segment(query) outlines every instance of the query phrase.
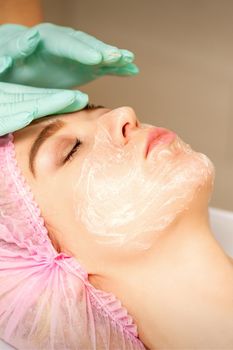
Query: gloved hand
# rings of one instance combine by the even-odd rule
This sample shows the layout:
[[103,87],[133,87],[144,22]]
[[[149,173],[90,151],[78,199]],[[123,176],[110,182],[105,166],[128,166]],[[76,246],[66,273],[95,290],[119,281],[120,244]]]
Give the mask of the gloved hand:
[[66,113],[79,110],[85,107],[88,102],[88,96],[81,92],[73,90],[46,89],[6,83],[0,83],[0,136],[4,135],[22,128],[29,124],[29,123],[35,119],[52,114]]
[[64,27],[48,23],[42,23],[31,28],[20,25],[12,24],[5,24],[0,27],[0,63],[2,63],[0,70],[0,81],[8,82],[40,87],[59,88],[68,88],[81,85],[93,80],[104,75],[134,75],[138,73],[138,69],[136,65],[132,63],[134,59],[134,54],[127,50],[121,50],[113,46],[108,45],[85,33],[68,27]]

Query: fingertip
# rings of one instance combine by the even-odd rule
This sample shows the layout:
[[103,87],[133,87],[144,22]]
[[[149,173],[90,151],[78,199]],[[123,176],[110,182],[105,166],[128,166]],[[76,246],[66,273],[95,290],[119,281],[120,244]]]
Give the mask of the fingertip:
[[25,127],[31,123],[34,119],[33,114],[31,113],[24,113],[26,114],[22,114],[22,119],[21,123],[22,121],[22,126],[20,127]]
[[40,116],[44,116],[56,113],[61,110],[73,103],[75,100],[75,92],[68,90],[63,90],[60,92],[52,94],[50,94],[47,96],[39,99],[35,105],[35,107],[33,111],[33,117],[36,119],[42,117]]
[[134,64],[130,63],[120,67],[103,67],[99,69],[98,74],[100,76],[106,75],[125,76],[133,76],[139,73],[139,68]]
[[61,113],[68,113],[78,111],[82,109],[88,104],[89,100],[89,99],[88,95],[82,92],[78,91],[74,91],[75,93],[75,98],[74,102],[69,105],[65,108],[64,108],[58,112]]
[[79,91],[75,91],[76,96],[76,100],[79,104],[81,108],[83,108],[87,105],[89,100],[89,96],[85,93]]
[[93,52],[90,56],[89,58],[89,62],[93,64],[93,65],[95,64],[99,64],[102,60],[102,55],[99,51],[95,50],[97,51],[93,51]]
[[131,63],[127,64],[127,65],[120,68],[119,67],[119,71],[121,71],[125,73],[125,75],[135,75],[139,73],[140,72],[139,68],[134,64]]
[[88,104],[89,100],[89,99],[88,95],[79,91],[76,91],[76,98],[74,102],[68,107],[69,111],[69,112],[74,111],[78,111],[82,109]]
[[125,61],[123,62],[130,63],[135,59],[135,57],[134,53],[130,51],[125,49],[121,49],[122,57],[123,60]]
[[110,47],[105,49],[104,49],[102,53],[103,57],[104,64],[105,63],[114,63],[120,60],[122,56],[122,54],[120,50],[118,48],[114,47]]
[[20,55],[24,56],[28,56],[29,55],[34,51],[38,44],[40,40],[40,35],[37,29],[33,28],[31,28],[24,32],[22,36],[20,36],[17,42],[17,45]]
[[54,103],[55,105],[64,104],[68,105],[74,102],[76,97],[76,95],[74,91],[70,90],[63,90],[61,91],[56,93],[51,95],[52,96],[48,96],[47,102],[50,103]]

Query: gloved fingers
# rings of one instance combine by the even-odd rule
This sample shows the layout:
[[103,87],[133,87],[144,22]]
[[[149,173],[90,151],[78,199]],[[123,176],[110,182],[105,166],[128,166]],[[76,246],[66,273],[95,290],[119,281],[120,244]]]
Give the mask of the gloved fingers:
[[125,49],[122,49],[120,50],[122,55],[121,59],[116,63],[120,63],[118,64],[122,65],[126,64],[131,63],[133,62],[135,57],[134,53],[130,51]]
[[37,118],[55,113],[58,111],[63,109],[71,104],[75,101],[76,97],[75,92],[71,91],[62,91],[58,93],[50,95],[40,98],[35,98],[31,100],[25,101],[8,103],[4,103],[0,104],[0,115],[8,115],[25,112],[26,113],[30,113],[33,118]]
[[[50,26],[49,29],[49,36],[46,32],[46,36],[43,40],[43,44],[46,51],[56,56],[72,59],[84,64],[93,65],[100,63],[102,61],[102,57],[101,53],[96,50],[80,40],[77,40],[76,36],[73,34],[74,30],[70,28],[66,28],[63,30],[54,28]],[[41,27],[45,30],[46,30],[46,27]],[[41,28],[38,26],[39,30]]]
[[4,42],[0,45],[0,55],[4,55],[6,53],[14,59],[18,59],[22,57],[28,56],[33,53],[37,46],[40,40],[40,36],[39,32],[35,29],[33,28],[29,28],[31,29],[23,29],[18,32],[13,34],[11,38]]
[[21,113],[16,113],[11,115],[3,116],[0,117],[0,136],[2,136],[20,129],[25,127],[32,122],[33,118],[34,117],[30,114],[32,113],[24,112],[19,112]]
[[84,108],[88,101],[88,95],[85,94],[79,91],[60,91],[59,93],[47,95],[46,97],[38,98],[34,100],[27,101],[23,101],[18,103],[8,103],[0,104],[0,136],[7,134],[7,133],[15,131],[24,127],[31,123],[35,119],[53,114],[56,114],[72,112]]
[[[3,113],[3,103],[5,107],[5,113],[8,109],[7,105],[12,106],[8,108],[12,108],[13,104],[17,104],[17,106],[21,106],[18,104],[24,102],[26,106],[28,102],[32,103],[36,100],[54,97],[55,100],[60,96],[65,99],[63,104],[60,105],[58,109],[53,112],[66,113],[71,112],[79,110],[83,108],[87,105],[88,101],[88,95],[78,90],[69,90],[53,89],[39,88],[21,85],[16,84],[4,83],[0,83],[0,113]],[[66,94],[74,96],[74,100],[70,103],[66,103]],[[60,100],[61,103],[64,100]]]
[[73,112],[78,111],[84,108],[88,103],[89,99],[88,95],[79,91],[77,91],[71,90],[75,92],[75,98],[74,102],[69,105],[66,107],[58,111],[56,114],[70,113]]
[[0,103],[18,102],[31,100],[37,98],[41,98],[49,95],[58,93],[62,91],[70,91],[68,90],[54,89],[44,88],[40,88],[23,85],[7,83],[3,82],[2,84],[0,81]]
[[3,56],[1,57],[0,58],[0,76],[6,72],[8,68],[12,66],[13,61],[11,57],[9,56]]
[[87,104],[88,100],[88,96],[85,94],[79,91],[64,90],[64,91],[39,99],[33,104],[34,108],[33,113],[34,119],[37,119],[41,117],[53,114],[59,114],[66,113],[82,109]]
[[128,76],[132,76],[137,74],[139,73],[139,69],[135,64],[131,63],[128,64],[120,67],[110,67],[112,66],[106,67],[100,67],[98,71],[98,75],[100,76],[107,75]]
[[82,42],[88,45],[93,49],[96,50],[101,53],[102,57],[103,58],[102,63],[109,64],[111,64],[118,61],[122,56],[122,54],[121,50],[114,46],[106,44],[105,43],[90,35],[84,32],[80,31],[75,31],[71,34],[76,38],[78,39]]
[[[95,37],[81,31],[77,31],[72,28],[60,26],[49,23],[42,23],[35,26],[41,34],[41,35],[45,49],[55,55],[61,56],[65,58],[70,58],[78,61],[84,64],[96,64],[100,63],[111,64],[118,61],[122,57],[125,64],[133,61],[134,57],[133,53],[127,50],[121,50],[114,46],[106,44]],[[59,43],[58,39],[59,36]]]
[[122,56],[121,57],[118,61],[111,65],[102,65],[102,67],[110,67],[114,68],[126,66],[131,63],[132,63],[135,57],[133,53],[127,50],[123,49],[120,51],[122,52]]

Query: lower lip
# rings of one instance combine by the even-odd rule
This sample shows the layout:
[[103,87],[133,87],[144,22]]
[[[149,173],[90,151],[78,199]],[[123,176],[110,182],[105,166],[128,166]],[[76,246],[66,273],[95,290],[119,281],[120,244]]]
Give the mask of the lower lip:
[[157,136],[155,140],[150,143],[147,154],[155,147],[160,144],[162,144],[166,145],[170,144],[175,140],[176,136],[177,135],[173,132],[169,132],[169,131],[167,132]]

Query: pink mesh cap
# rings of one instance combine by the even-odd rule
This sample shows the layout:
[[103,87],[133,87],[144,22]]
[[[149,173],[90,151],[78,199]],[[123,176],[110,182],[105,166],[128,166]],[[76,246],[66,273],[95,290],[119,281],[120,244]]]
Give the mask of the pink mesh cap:
[[88,280],[88,275],[75,258],[56,251],[50,240],[39,208],[34,201],[32,193],[17,164],[13,142],[13,134],[0,137],[0,338],[16,348],[22,350],[30,349],[57,350],[67,349],[72,350],[104,350],[145,349],[143,343],[139,340],[136,326],[121,303],[113,294],[104,292],[93,287]]

